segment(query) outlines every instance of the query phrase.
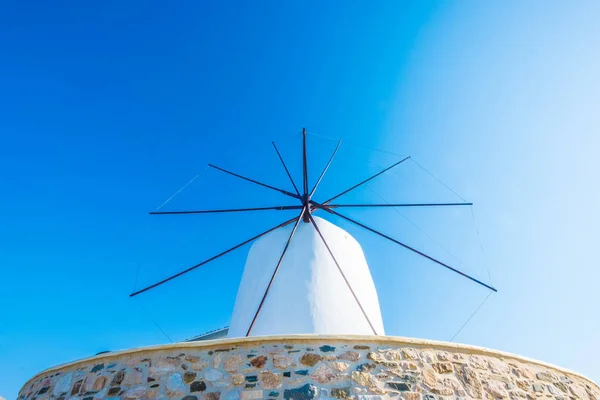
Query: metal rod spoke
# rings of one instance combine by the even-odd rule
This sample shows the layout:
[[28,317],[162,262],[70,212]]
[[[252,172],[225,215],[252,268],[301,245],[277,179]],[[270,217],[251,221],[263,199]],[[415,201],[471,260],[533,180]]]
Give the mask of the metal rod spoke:
[[288,210],[297,210],[303,208],[303,206],[299,205],[297,206],[279,206],[265,207],[251,208],[229,209],[202,210],[181,211],[149,212],[150,215],[168,215],[191,214],[202,214],[217,213],[240,212],[254,211],[277,210],[283,211]]
[[392,165],[376,174],[365,180],[357,184],[346,190],[322,203],[323,204],[325,205],[329,203],[333,200],[351,191],[364,184],[394,167],[402,163],[410,158],[410,156],[409,156]]
[[306,211],[303,215],[303,222],[307,224],[310,220],[308,217],[311,212],[308,205],[309,196],[308,189],[308,177],[307,154],[307,138],[306,140],[307,133],[305,128],[303,128],[303,187],[302,204],[306,207]]
[[367,314],[353,289],[340,266],[331,249],[326,241],[324,237],[311,214],[309,212],[309,218],[312,224],[319,235],[324,244],[333,260],[337,268],[349,289],[360,309],[368,323],[374,334],[377,335],[377,333]]
[[306,196],[308,195],[308,181],[307,160],[307,155],[306,130],[307,129],[303,128],[303,195]]
[[370,207],[426,207],[449,206],[470,206],[474,203],[402,203],[400,204],[327,204],[327,207],[334,208],[347,208]]
[[341,143],[341,139],[337,145],[331,157],[317,181],[314,186],[308,197],[309,199],[313,195],[321,181],[329,167],[338,150]]
[[245,180],[259,185],[279,192],[289,196],[295,198],[299,199],[301,197],[297,195],[282,189],[277,188],[257,181],[240,175],[226,170],[217,166],[210,164],[209,165],[209,166],[218,170]]
[[130,297],[133,297],[163,284],[176,278],[199,267],[204,265],[245,245],[281,227],[285,226],[290,223],[296,219],[295,217],[282,223],[249,239],[204,261],[174,275],[156,283],[145,288],[130,294]]
[[263,296],[253,319],[248,329],[246,336],[249,336],[254,325],[263,306],[269,291],[279,270],[292,239],[297,229],[299,223],[303,216],[307,211],[307,207],[303,205],[300,215],[296,219],[296,221],[284,248],[277,264],[270,280]]
[[[463,272],[448,265],[424,253],[405,244],[382,233],[359,222],[350,218],[339,213],[334,210],[329,209],[328,211],[338,216],[363,228],[376,234],[397,244],[442,266],[490,290],[497,292],[497,289],[475,278],[468,275]],[[324,205],[311,201],[312,204],[320,208],[327,209]]]
[[301,196],[297,187],[285,163],[275,143],[273,141],[272,144],[284,168],[286,172],[286,173],[290,180],[299,198]]

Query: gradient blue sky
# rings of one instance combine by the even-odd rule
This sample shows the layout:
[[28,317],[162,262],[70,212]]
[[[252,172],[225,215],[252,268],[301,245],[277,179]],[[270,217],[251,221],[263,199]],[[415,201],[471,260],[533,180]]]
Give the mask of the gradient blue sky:
[[[455,340],[522,354],[574,369],[600,382],[597,240],[599,236],[598,131],[600,124],[600,3],[593,1],[540,1],[382,2],[368,7],[358,2],[223,2],[215,4],[111,1],[94,4],[77,2],[4,2],[0,14],[0,316],[0,395],[12,400],[25,380],[44,368],[104,351],[167,342],[150,318],[154,318],[174,341],[228,324],[247,248],[133,301],[128,292],[195,263],[289,217],[286,212],[231,216],[148,217],[148,213],[196,175],[201,176],[163,209],[289,204],[287,198],[204,169],[209,161],[290,188],[269,143],[277,140],[296,175],[299,170],[298,133],[304,125],[313,134],[344,139],[340,152],[316,197],[321,199],[397,160],[399,156],[367,149],[359,145],[409,155],[474,204],[474,219],[469,209],[350,211],[351,215],[492,283],[499,288]],[[333,218],[361,242],[373,273],[388,334],[449,340],[486,296],[486,290]],[[454,195],[411,162],[345,199],[367,201],[457,200]],[[335,141],[310,136],[311,177],[324,165]]]

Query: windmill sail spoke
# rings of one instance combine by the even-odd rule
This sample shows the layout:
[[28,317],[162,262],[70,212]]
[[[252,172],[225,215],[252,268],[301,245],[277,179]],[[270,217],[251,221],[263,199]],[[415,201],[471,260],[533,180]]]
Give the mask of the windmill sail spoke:
[[130,294],[130,297],[133,297],[154,288],[170,281],[193,270],[225,255],[267,234],[277,229],[287,225],[296,219],[295,217],[282,223],[247,240],[204,261],[178,273],[172,276],[140,290]]
[[286,173],[290,180],[293,186],[298,197],[302,197],[301,196],[297,187],[285,163],[275,143],[273,141],[272,144],[284,168],[286,172]]
[[308,192],[308,177],[307,154],[307,133],[304,127],[302,132],[303,136],[303,193],[301,201],[306,208],[306,212],[303,215],[303,222],[307,223],[311,220],[309,219],[310,211],[308,208],[309,193]]
[[296,219],[296,221],[288,239],[285,245],[281,255],[266,289],[258,308],[245,336],[249,336],[254,325],[265,301],[269,291],[278,272],[293,237],[297,229],[299,223],[302,219],[305,213],[307,213],[307,207],[303,206],[300,215]]
[[204,214],[217,213],[240,212],[256,211],[277,210],[283,211],[288,210],[298,210],[304,207],[300,205],[296,206],[280,206],[264,207],[250,208],[228,209],[201,210],[180,211],[150,212],[149,215],[168,215],[191,214]]
[[337,145],[331,157],[314,186],[308,197],[312,197],[325,174],[334,158],[338,150],[341,143],[341,139]]
[[[403,247],[440,265],[490,290],[497,292],[497,289],[475,278],[470,276],[465,273],[426,254],[384,234],[363,224],[359,222],[330,209],[329,212],[334,214],[365,229],[374,233]],[[311,202],[315,205],[320,208],[327,208],[320,204],[315,202]]]
[[279,192],[291,197],[299,199],[301,197],[297,195],[282,189],[277,188],[257,181],[240,175],[226,170],[217,166],[210,164],[209,165],[209,166],[218,170],[245,180],[256,184],[265,187]]
[[386,204],[327,204],[327,207],[332,208],[347,208],[370,207],[427,207],[450,206],[470,206],[474,203],[466,202],[461,203],[416,203]]
[[306,196],[308,195],[308,181],[307,160],[307,150],[306,135],[307,133],[305,128],[303,128],[303,195]]
[[[307,152],[307,131],[303,127],[302,134],[302,192],[297,186],[275,142],[271,142],[283,167],[296,193],[294,193],[258,181],[224,169],[209,163],[209,166],[225,173],[296,199],[300,201],[301,205],[283,205],[262,207],[169,211],[152,211],[150,215],[173,215],[196,214],[232,213],[275,210],[279,211],[292,210],[301,210],[298,216],[285,221],[218,254],[167,278],[129,294],[133,297],[164,284],[223,256],[280,228],[293,224],[293,227],[277,263],[250,325],[247,330],[246,336],[250,335],[260,313],[278,272],[289,249],[300,222],[311,223],[315,229],[362,312],[374,334],[378,335],[367,314],[350,284],[315,220],[311,213],[321,210],[337,216],[397,244],[406,249],[423,257],[492,291],[497,292],[495,288],[453,267],[395,239],[338,212],[334,209],[346,208],[418,207],[470,206],[474,203],[468,202],[440,203],[333,204],[331,202],[340,197],[363,185],[389,170],[408,160],[410,156],[406,157],[322,203],[315,202],[311,198],[315,193],[332,163],[342,142],[338,142],[331,156],[311,190],[309,192],[309,182]],[[240,331],[241,335],[247,329],[244,321]]]
[[321,239],[329,253],[348,288],[356,301],[360,309],[368,323],[374,334],[377,335],[377,333],[367,314],[358,298],[346,277],[337,260],[315,221],[311,214],[309,213],[309,217],[310,221],[314,227]]
[[350,188],[331,198],[322,203],[325,204],[325,205],[329,203],[333,200],[355,189],[371,180],[389,170],[398,165],[402,163],[410,158],[410,156],[409,156],[392,165],[376,174],[370,177],[355,185]]

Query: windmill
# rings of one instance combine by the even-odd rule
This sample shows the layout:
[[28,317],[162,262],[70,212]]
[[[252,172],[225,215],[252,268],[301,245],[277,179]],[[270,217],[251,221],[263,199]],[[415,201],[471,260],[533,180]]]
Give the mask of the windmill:
[[275,151],[293,187],[293,192],[275,187],[210,164],[212,168],[295,199],[296,204],[248,208],[177,211],[154,211],[151,215],[174,215],[248,212],[274,210],[298,210],[298,215],[178,273],[130,294],[133,297],[164,284],[246,245],[255,242],[249,252],[236,299],[229,331],[230,337],[304,333],[325,334],[364,334],[385,335],[377,295],[369,269],[360,245],[351,235],[326,220],[312,214],[319,211],[336,216],[387,240],[494,292],[495,288],[417,249],[341,213],[337,210],[349,208],[471,206],[469,202],[453,203],[350,204],[337,203],[335,200],[365,184],[409,159],[404,158],[325,201],[316,201],[314,197],[317,189],[339,149],[340,141],[314,185],[309,189],[307,154],[307,131],[302,129],[302,189],[298,188],[277,146],[272,142]]

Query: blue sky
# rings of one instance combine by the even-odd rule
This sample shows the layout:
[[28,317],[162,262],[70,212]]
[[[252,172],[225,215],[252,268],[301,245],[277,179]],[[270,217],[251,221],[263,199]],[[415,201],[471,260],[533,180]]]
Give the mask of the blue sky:
[[[499,289],[454,340],[522,354],[576,370],[600,382],[597,308],[599,304],[597,249],[600,192],[597,185],[600,84],[599,35],[600,4],[593,1],[383,2],[368,7],[358,2],[205,3],[109,2],[99,4],[30,2],[3,4],[0,16],[0,287],[0,394],[10,400],[28,378],[45,367],[106,351],[167,342],[153,320],[175,341],[228,324],[247,248],[134,300],[127,298],[132,289],[177,272],[289,217],[286,212],[229,216],[156,217],[147,215],[196,175],[200,176],[163,209],[289,204],[287,198],[205,169],[211,162],[290,189],[269,142],[275,139],[297,177],[300,165],[298,133],[303,126],[316,135],[343,139],[342,146],[316,197],[322,199],[398,160],[399,155],[408,155],[476,206],[462,209],[347,211],[353,216],[492,283]],[[361,242],[378,288],[387,334],[449,340],[489,293],[479,287],[371,235],[332,218]],[[348,201],[455,201],[457,197],[411,161],[344,199]],[[309,150],[313,182],[336,141],[311,135]]]

